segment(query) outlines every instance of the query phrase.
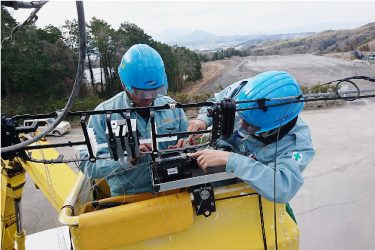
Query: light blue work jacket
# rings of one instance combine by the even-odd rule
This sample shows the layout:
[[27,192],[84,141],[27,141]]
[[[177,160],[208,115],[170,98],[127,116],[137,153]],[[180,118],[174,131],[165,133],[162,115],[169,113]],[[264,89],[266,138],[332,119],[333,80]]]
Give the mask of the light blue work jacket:
[[[145,157],[140,157],[136,162],[137,168],[127,171],[119,166],[119,162],[112,159],[106,159],[98,160],[94,163],[86,161],[80,163],[79,168],[84,174],[90,178],[95,179],[106,177],[107,182],[110,187],[112,196],[116,196],[124,194],[128,194],[148,192],[152,192],[152,186],[150,164],[150,154]],[[164,109],[166,110],[155,111],[155,120],[158,134],[178,132],[182,132],[187,130],[188,121],[182,109]],[[91,115],[89,120],[88,127],[93,128],[95,132],[96,139],[98,144],[107,143],[105,132],[107,127],[105,119],[106,115]],[[125,92],[121,92],[115,96],[99,105],[95,110],[127,108],[132,106]],[[147,124],[145,120],[135,112],[131,112],[131,119],[137,118],[138,129],[143,139],[149,139],[151,131],[150,118]],[[161,106],[174,101],[170,97],[164,96],[159,96],[153,101],[153,106]],[[167,149],[168,145],[175,145],[177,141],[158,142],[158,146],[159,150]],[[99,148],[96,156],[110,156],[109,147]],[[124,120],[119,114],[112,114],[111,120]],[[87,150],[81,150],[80,157],[88,157]],[[125,164],[132,166],[129,162]]]
[[[302,173],[315,156],[315,152],[312,143],[310,131],[308,125],[299,117],[294,127],[279,141],[266,145],[256,139],[256,136],[250,137],[244,141],[232,134],[228,139],[220,139],[217,143],[218,148],[228,146],[232,148],[226,167],[226,172],[236,176],[254,188],[257,192],[268,200],[273,202],[274,196],[277,203],[286,203],[293,198],[304,182]],[[244,79],[229,86],[208,101],[218,102],[226,97],[235,99],[244,85],[249,79]],[[205,114],[200,114],[197,119],[205,121],[208,126],[212,126],[212,118],[207,117]],[[274,195],[274,184],[275,154],[276,156],[276,192]],[[205,112],[207,108],[202,108],[201,112]]]

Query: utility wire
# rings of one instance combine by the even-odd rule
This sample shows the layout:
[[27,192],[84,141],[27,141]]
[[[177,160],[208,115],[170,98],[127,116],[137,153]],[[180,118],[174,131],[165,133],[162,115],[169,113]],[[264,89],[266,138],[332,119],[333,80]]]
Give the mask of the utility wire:
[[[22,7],[17,5],[18,2],[12,2],[17,4],[12,4],[15,9],[18,9],[19,7],[24,8],[36,8],[30,15],[23,23],[21,23],[13,28],[10,36],[3,39],[1,43],[2,46],[2,48],[5,43],[14,38],[15,33],[23,26],[31,24],[33,21],[38,19],[37,15],[36,15],[39,11],[48,1],[44,1],[46,2],[41,2],[41,4],[36,5],[29,5],[34,7],[31,7]],[[3,6],[3,1],[2,4]],[[4,5],[6,5],[5,3]],[[10,7],[9,5],[8,7]],[[35,7],[33,6],[37,6]]]

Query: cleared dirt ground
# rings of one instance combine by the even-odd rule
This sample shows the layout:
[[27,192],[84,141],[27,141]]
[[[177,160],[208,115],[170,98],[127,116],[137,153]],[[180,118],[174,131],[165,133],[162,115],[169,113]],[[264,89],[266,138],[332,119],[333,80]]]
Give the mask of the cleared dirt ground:
[[[336,80],[354,76],[364,76],[375,77],[375,64],[370,65],[366,65],[364,61],[342,59],[329,56],[323,56],[307,54],[299,54],[301,55],[280,56],[276,55],[268,56],[251,56],[243,58],[235,57],[219,61],[208,62],[202,64],[203,79],[189,91],[190,96],[199,92],[212,91],[216,92],[220,91],[220,86],[224,88],[235,82],[244,79],[249,78],[266,71],[285,71],[289,73],[296,79],[300,86],[304,86],[311,87],[319,83],[322,84]],[[368,82],[359,83],[360,89],[374,87],[375,85]]]

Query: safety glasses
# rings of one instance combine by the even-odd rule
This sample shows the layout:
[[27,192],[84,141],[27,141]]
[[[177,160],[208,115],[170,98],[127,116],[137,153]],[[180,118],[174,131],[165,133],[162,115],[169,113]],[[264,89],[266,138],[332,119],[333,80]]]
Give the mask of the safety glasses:
[[153,89],[140,89],[133,87],[131,89],[133,93],[134,96],[139,99],[155,99],[159,94],[165,96],[167,93],[166,85],[165,84],[161,86],[161,87]]
[[246,135],[252,135],[256,133],[256,132],[261,130],[261,127],[258,127],[251,124],[244,120],[241,115],[237,112],[236,111],[235,124],[235,129],[241,132]]

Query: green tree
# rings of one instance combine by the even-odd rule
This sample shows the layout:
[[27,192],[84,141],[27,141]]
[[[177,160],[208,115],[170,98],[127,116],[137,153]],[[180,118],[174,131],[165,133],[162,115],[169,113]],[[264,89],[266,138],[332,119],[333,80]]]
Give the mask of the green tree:
[[[54,26],[48,26],[43,29],[38,29],[33,25],[23,26],[16,34],[13,40],[2,47],[1,52],[1,74],[2,98],[7,104],[7,108],[6,112],[13,115],[18,112],[26,112],[35,113],[41,111],[46,104],[45,101],[49,96],[58,99],[68,96],[73,85],[76,69],[77,55],[60,39],[61,35]],[[15,24],[15,20],[11,17],[6,9],[2,8],[2,32],[6,32]],[[24,106],[22,110],[17,106]]]
[[213,54],[212,61],[219,60],[218,52],[214,52]]
[[62,33],[59,28],[56,27],[52,25],[49,25],[42,29],[37,29],[37,34],[39,38],[39,39],[48,41],[49,43],[53,44],[62,39],[63,39]]
[[[93,89],[94,87],[95,92],[99,94],[99,97],[103,98],[106,96],[104,83],[108,81],[108,75],[106,70],[108,66],[106,62],[106,55],[108,48],[109,32],[110,26],[104,21],[93,17],[87,25],[88,29],[87,32],[91,35],[87,37],[90,39],[88,42],[91,46],[90,48],[92,52],[93,56],[94,56],[99,60],[100,68],[100,89],[95,87],[94,83],[92,83]],[[106,86],[108,91],[109,86]]]
[[147,35],[144,31],[144,30],[140,28],[136,25],[132,23],[124,22],[125,23],[121,23],[119,28],[117,32],[119,36],[121,39],[120,45],[127,50],[132,46],[135,44],[146,44],[151,46],[154,42],[151,36]]
[[175,80],[178,76],[178,71],[176,66],[178,63],[178,59],[179,61],[177,54],[173,52],[172,47],[171,47],[166,44],[160,43],[161,42],[157,42],[153,44],[153,48],[158,51],[158,52],[162,58],[164,63],[168,82],[168,90],[171,92],[177,92],[178,90],[175,84]]
[[61,32],[63,37],[64,42],[73,50],[78,53],[79,51],[79,32],[78,21],[75,19],[71,20],[73,21],[65,20],[65,24],[60,27]]
[[174,82],[175,86],[178,91],[182,90],[184,81],[185,82],[194,81],[202,78],[200,61],[198,55],[190,50],[184,47],[182,47],[174,46],[173,49],[175,53],[176,53],[178,58],[177,69],[177,75]]

